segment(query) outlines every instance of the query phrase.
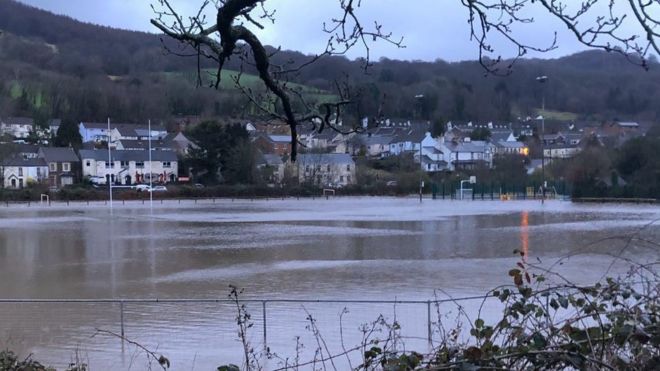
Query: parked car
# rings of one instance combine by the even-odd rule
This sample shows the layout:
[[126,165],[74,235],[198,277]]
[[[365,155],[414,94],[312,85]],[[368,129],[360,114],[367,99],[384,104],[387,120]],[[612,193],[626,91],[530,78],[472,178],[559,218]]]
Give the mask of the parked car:
[[387,187],[396,187],[398,186],[398,182],[393,180],[394,181],[388,181],[386,184]]
[[136,192],[148,191],[150,190],[150,186],[146,184],[139,184],[135,186],[135,189],[138,191]]
[[160,186],[155,186],[148,191],[152,192],[166,192],[167,190],[166,186],[158,185]]
[[195,185],[194,183],[194,188],[201,189],[206,187],[204,185],[200,183],[196,183]]
[[93,185],[105,185],[107,181],[105,177],[97,176],[92,176],[88,178],[90,179],[89,180],[92,184]]

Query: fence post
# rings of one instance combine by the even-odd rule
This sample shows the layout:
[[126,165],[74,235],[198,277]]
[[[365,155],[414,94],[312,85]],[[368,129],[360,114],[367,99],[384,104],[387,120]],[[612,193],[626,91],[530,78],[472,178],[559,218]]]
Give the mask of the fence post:
[[428,340],[430,346],[432,343],[432,334],[431,315],[431,301],[427,301],[427,322]]
[[124,340],[125,335],[124,322],[124,304],[123,300],[121,301],[120,302],[120,332],[122,339],[122,343]]
[[267,349],[267,321],[266,304],[266,300],[262,301],[262,306],[263,326],[263,337],[264,349]]

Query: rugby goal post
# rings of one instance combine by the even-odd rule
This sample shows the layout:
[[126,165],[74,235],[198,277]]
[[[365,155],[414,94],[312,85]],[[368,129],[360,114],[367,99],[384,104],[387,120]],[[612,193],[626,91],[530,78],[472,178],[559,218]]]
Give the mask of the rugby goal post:
[[40,197],[40,201],[43,205],[44,202],[50,204],[49,197],[49,195],[45,194],[41,194]]
[[323,189],[323,196],[326,197],[327,200],[331,194],[333,197],[337,194],[336,193],[334,189]]

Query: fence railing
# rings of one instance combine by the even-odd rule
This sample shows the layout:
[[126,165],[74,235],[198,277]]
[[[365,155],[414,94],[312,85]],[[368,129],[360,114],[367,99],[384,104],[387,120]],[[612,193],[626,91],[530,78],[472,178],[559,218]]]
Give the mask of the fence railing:
[[[486,300],[493,297],[481,295],[456,298],[428,300],[345,300],[303,299],[241,299],[237,302],[242,304],[252,304],[260,305],[263,319],[261,329],[264,347],[268,347],[268,304],[336,304],[347,305],[354,304],[368,305],[373,304],[396,305],[403,304],[424,306],[426,310],[426,319],[427,339],[430,344],[433,336],[432,307],[444,303],[457,303],[469,301]],[[0,309],[3,304],[63,304],[67,305],[84,304],[101,304],[118,305],[120,333],[123,339],[126,335],[126,324],[125,313],[129,305],[164,304],[233,304],[237,301],[229,299],[0,299]]]

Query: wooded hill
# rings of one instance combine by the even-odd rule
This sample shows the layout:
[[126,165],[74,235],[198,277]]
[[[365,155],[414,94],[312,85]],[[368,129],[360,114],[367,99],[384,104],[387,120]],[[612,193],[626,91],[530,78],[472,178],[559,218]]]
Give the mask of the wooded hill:
[[[232,88],[231,79],[226,77],[220,91],[195,87],[197,59],[166,54],[159,36],[146,33],[121,30],[84,23],[8,0],[0,1],[0,116],[32,115],[40,123],[54,116],[74,121],[102,119],[109,115],[118,121],[143,121],[148,118],[167,120],[178,115],[200,115],[222,117],[249,115],[254,112],[240,93]],[[375,115],[379,107],[384,107],[383,115],[390,117],[441,120],[510,121],[520,116],[535,115],[540,105],[543,87],[534,80],[537,75],[548,75],[552,80],[545,86],[546,105],[558,120],[629,120],[656,121],[660,119],[660,65],[653,61],[649,72],[631,64],[621,56],[595,51],[589,51],[558,59],[548,60],[520,60],[509,77],[484,76],[484,70],[475,62],[448,63],[439,59],[434,62],[379,60],[365,73],[362,62],[339,57],[321,59],[292,77],[310,95],[328,99],[332,97],[335,81],[348,78],[362,94],[349,113],[352,119]],[[310,57],[291,51],[281,51],[274,58],[274,63],[292,62],[299,65]],[[169,40],[164,40],[165,45],[177,51],[178,46]],[[211,61],[201,60],[202,68],[213,68]],[[255,76],[243,75],[256,86]],[[227,68],[239,69],[236,59]]]

